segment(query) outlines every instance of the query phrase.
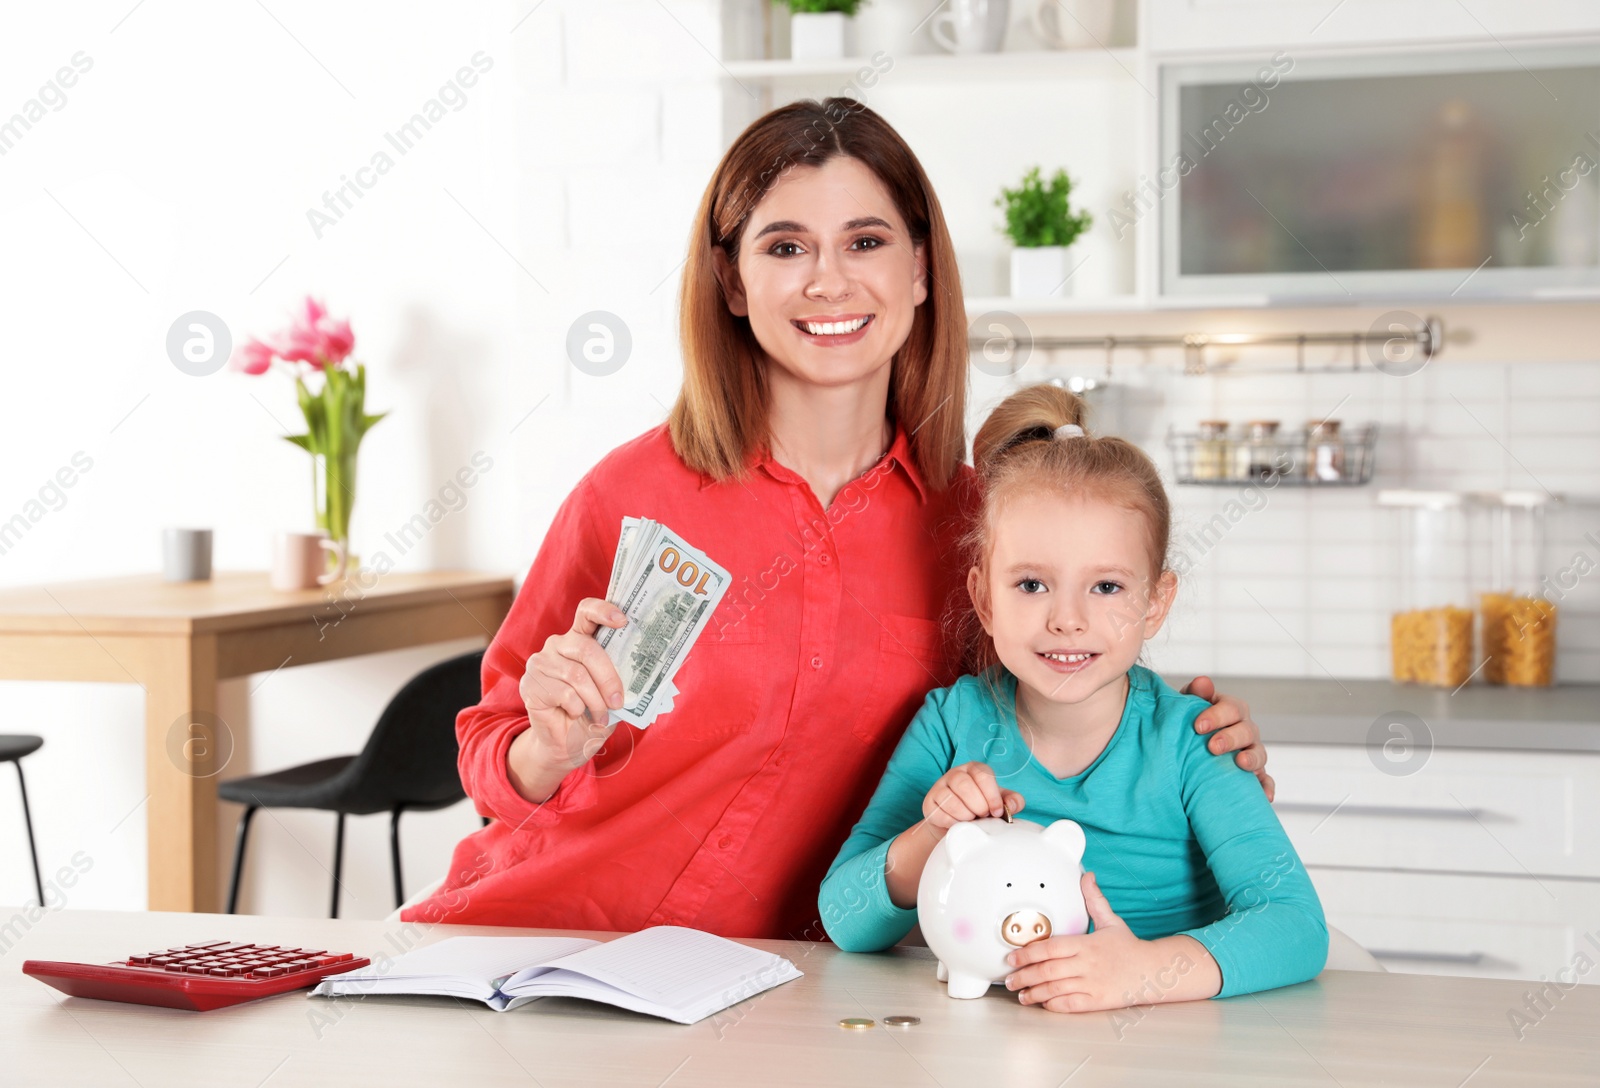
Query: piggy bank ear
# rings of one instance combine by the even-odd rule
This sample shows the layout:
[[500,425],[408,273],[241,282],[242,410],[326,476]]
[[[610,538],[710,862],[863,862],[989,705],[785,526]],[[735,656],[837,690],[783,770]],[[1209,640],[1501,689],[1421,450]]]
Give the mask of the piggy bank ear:
[[1080,862],[1084,851],[1086,842],[1084,832],[1076,822],[1066,819],[1054,822],[1044,829],[1043,836],[1045,841],[1065,855],[1073,862]]
[[963,858],[972,854],[984,844],[988,837],[986,833],[971,822],[956,823],[949,829],[944,840],[947,855],[952,863],[959,863]]

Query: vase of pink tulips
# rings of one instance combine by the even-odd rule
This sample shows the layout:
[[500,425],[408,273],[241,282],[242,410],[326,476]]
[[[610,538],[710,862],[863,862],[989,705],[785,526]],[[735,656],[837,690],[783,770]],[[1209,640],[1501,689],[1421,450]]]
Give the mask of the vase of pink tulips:
[[[350,551],[349,526],[356,495],[357,453],[365,433],[388,413],[368,414],[364,411],[365,367],[351,358],[355,341],[348,320],[334,320],[320,301],[308,295],[288,328],[267,337],[249,339],[236,351],[233,367],[253,376],[265,373],[277,364],[292,375],[306,427],[305,434],[283,436],[312,455],[313,498],[318,527],[328,535],[334,576],[341,579],[356,562]],[[306,380],[320,374],[320,387],[314,393]]]

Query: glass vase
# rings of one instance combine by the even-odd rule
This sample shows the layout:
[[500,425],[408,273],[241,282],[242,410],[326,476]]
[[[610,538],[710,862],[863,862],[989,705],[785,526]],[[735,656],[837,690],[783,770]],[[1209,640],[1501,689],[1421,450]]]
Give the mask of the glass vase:
[[327,552],[327,571],[338,580],[359,566],[350,549],[350,519],[356,496],[356,456],[354,452],[333,454],[312,453],[312,479],[316,524],[335,546]]

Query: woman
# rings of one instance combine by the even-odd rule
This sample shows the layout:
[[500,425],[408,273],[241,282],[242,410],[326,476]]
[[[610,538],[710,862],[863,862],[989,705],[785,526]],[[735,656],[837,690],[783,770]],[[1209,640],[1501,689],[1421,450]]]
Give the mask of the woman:
[[[884,120],[853,99],[786,105],[755,121],[724,154],[696,215],[680,300],[685,382],[667,423],[619,446],[584,477],[558,511],[511,611],[484,657],[482,702],[458,716],[461,780],[489,824],[460,843],[441,889],[402,915],[407,920],[630,931],[656,924],[686,925],[732,937],[822,938],[816,903],[821,877],[871,795],[895,743],[928,690],[954,683],[959,668],[939,623],[964,585],[955,543],[977,495],[964,441],[967,331],[955,254],[937,201],[916,157]],[[676,708],[645,729],[592,727],[620,702],[620,678],[593,635],[624,620],[602,594],[625,515],[658,519],[731,572],[732,585],[676,677]],[[1242,703],[1220,697],[1195,725],[1272,790],[1257,732]],[[1208,680],[1190,686],[1210,698]]]

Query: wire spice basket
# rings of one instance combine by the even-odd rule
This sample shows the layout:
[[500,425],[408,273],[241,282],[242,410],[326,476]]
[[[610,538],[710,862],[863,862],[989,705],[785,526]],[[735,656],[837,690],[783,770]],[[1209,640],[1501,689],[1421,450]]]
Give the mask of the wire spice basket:
[[1344,427],[1338,421],[1326,420],[1285,432],[1275,421],[1257,421],[1235,426],[1221,421],[1203,421],[1193,433],[1170,428],[1167,437],[1177,483],[1185,485],[1233,486],[1249,482],[1308,487],[1358,486],[1370,483],[1375,465],[1376,423]]

